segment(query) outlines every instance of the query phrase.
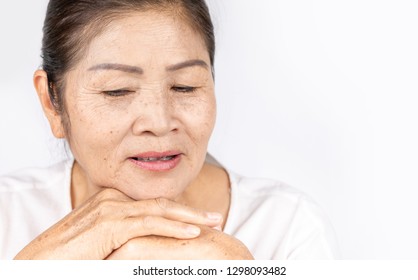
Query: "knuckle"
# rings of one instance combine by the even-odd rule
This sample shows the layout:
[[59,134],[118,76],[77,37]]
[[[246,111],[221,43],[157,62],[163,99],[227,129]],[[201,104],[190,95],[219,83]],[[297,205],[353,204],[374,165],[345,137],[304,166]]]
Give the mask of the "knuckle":
[[207,218],[206,213],[205,211],[198,209],[191,209],[191,210],[194,216],[195,215],[197,217],[205,219]]
[[168,199],[164,198],[157,198],[156,197],[155,202],[160,209],[164,212],[165,212],[169,209],[171,208],[171,203]]
[[114,209],[117,207],[117,202],[112,200],[107,199],[105,200],[101,200],[96,203],[95,212],[99,217],[105,217],[109,215],[117,213],[119,211],[115,211],[118,209]]
[[96,200],[100,201],[104,200],[108,200],[114,198],[117,193],[117,191],[113,189],[109,188],[107,188],[99,192],[96,196]]
[[155,218],[151,216],[145,216],[141,219],[142,225],[142,227],[147,231],[152,231],[155,227]]
[[106,199],[108,199],[114,195],[114,190],[109,188],[106,188],[100,192],[100,194],[101,198]]
[[121,204],[120,202],[122,202],[119,198],[119,196],[120,192],[116,190],[109,188],[101,191],[97,194],[95,196],[91,202],[91,206],[93,206],[96,211],[100,214],[108,214],[112,211],[118,212],[116,210]]

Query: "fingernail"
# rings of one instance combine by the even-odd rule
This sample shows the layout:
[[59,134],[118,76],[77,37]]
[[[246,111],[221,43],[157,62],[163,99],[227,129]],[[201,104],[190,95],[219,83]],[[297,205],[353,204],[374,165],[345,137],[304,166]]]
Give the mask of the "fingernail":
[[222,221],[223,218],[221,214],[220,213],[212,212],[208,212],[207,215],[208,218],[213,221]]
[[200,228],[198,227],[193,226],[189,226],[187,229],[187,232],[192,236],[198,236],[200,233]]
[[222,231],[222,227],[221,226],[217,226],[212,229],[214,229],[220,231]]

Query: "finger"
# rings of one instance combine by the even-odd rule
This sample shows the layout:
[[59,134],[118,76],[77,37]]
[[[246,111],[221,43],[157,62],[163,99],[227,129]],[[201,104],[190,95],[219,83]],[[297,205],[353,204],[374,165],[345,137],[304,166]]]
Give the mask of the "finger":
[[90,203],[99,207],[102,212],[110,214],[120,214],[120,217],[129,216],[156,215],[165,217],[169,219],[178,220],[184,222],[210,226],[213,227],[218,226],[222,224],[223,218],[221,214],[216,212],[208,212],[183,205],[179,203],[164,198],[160,198],[138,201],[133,200],[118,190],[107,188],[96,195]]
[[134,238],[154,235],[156,236],[169,237],[179,239],[191,239],[199,236],[201,231],[198,226],[181,222],[175,221],[158,216],[144,216],[146,217],[135,218],[133,217],[119,222],[119,224],[115,224],[116,233],[113,235],[118,238],[114,247],[117,248],[129,240]]
[[163,198],[157,198],[157,199],[138,201],[124,202],[125,206],[129,208],[130,216],[159,216],[163,217],[167,219],[174,220],[186,223],[205,225],[213,227],[221,225],[223,218],[220,213],[212,212],[208,212],[186,206],[176,202]]
[[[167,259],[174,259],[169,255],[171,244],[167,244],[169,240],[168,238],[151,236],[142,237],[136,238],[130,240],[119,248],[113,251],[110,255],[106,257],[106,260],[146,260],[155,259],[155,255],[163,255]],[[159,247],[164,246],[164,249]]]
[[[109,260],[168,260],[166,259],[175,260],[180,260],[189,259],[190,252],[190,246],[187,246],[188,242],[182,241],[177,239],[158,236],[148,236],[131,239],[118,249],[113,251],[106,259]],[[196,254],[197,249],[193,248],[192,249]]]

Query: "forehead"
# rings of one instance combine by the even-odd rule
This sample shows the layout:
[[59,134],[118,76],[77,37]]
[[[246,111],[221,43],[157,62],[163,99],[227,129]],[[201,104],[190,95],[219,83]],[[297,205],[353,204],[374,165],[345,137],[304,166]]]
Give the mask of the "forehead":
[[84,62],[89,64],[94,63],[101,63],[112,62],[147,65],[152,62],[152,64],[172,64],[182,60],[196,59],[198,58],[209,62],[209,55],[202,36],[195,31],[190,26],[184,19],[176,18],[175,15],[168,12],[148,11],[146,12],[137,12],[126,14],[119,16],[113,20],[105,27],[101,33],[92,40],[87,50],[87,54]]

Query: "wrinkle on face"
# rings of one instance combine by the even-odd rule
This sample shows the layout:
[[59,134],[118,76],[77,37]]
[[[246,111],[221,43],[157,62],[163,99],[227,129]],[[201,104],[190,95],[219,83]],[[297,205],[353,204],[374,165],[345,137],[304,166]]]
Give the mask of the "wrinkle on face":
[[[205,65],[210,65],[210,58],[203,39],[185,23],[163,14],[154,12],[138,12],[114,21],[97,38],[93,39],[85,57],[67,76],[66,96],[68,100],[68,113],[72,124],[69,142],[74,155],[89,179],[90,188],[113,187],[136,199],[162,197],[173,198],[179,196],[199,174],[205,158],[208,142],[215,122],[216,110],[212,72],[210,68],[201,65],[169,70],[169,66],[192,60],[204,61]],[[127,160],[139,153],[150,151],[164,151],[173,149],[180,150],[184,155],[180,165],[171,172],[157,174],[139,170]],[[128,90],[129,94],[118,96],[108,96],[106,92],[120,89]],[[179,92],[174,89],[178,86],[185,86],[197,88],[192,92]],[[128,65],[123,69],[118,69],[117,65]],[[129,71],[136,68],[143,71]],[[109,63],[116,66],[108,67]]]

